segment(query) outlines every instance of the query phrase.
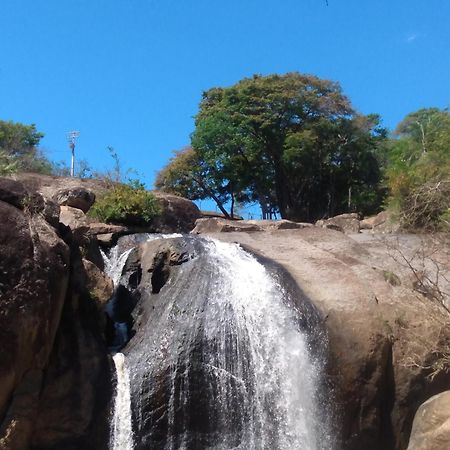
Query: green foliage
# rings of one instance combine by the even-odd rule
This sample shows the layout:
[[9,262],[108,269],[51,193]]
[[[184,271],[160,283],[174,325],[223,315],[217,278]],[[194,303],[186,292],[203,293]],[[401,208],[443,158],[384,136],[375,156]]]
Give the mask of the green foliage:
[[448,210],[450,206],[450,115],[448,111],[435,108],[428,108],[409,114],[398,126],[396,131],[397,137],[391,141],[389,149],[389,164],[386,174],[391,194],[390,201],[390,206],[397,211],[403,228],[415,229],[419,228],[428,229],[434,229],[446,226]]
[[229,192],[226,186],[221,185],[221,179],[214,167],[210,166],[200,159],[195,151],[190,147],[186,147],[180,151],[176,152],[167,165],[162,170],[158,172],[155,183],[155,187],[165,192],[183,196],[192,200],[198,200],[208,198],[214,199],[221,210],[227,217],[227,211],[224,210],[224,203],[229,199]]
[[11,171],[11,163],[14,170],[21,171],[26,171],[49,174],[52,172],[52,166],[49,161],[38,148],[40,141],[44,135],[36,130],[35,124],[30,125],[26,125],[9,121],[0,121],[0,150],[1,154],[0,167],[0,171],[6,173]]
[[242,80],[230,88],[213,88],[204,93],[196,120],[196,129],[192,136],[193,155],[190,161],[196,160],[194,172],[207,182],[207,190],[197,182],[197,177],[183,176],[183,181],[173,176],[183,157],[177,156],[171,163],[171,185],[189,184],[183,189],[190,193],[191,188],[200,189],[200,194],[211,198],[210,191],[223,200],[258,201],[264,214],[275,207],[280,211],[282,217],[298,220],[310,220],[351,210],[375,212],[380,204],[382,193],[379,189],[380,173],[377,152],[387,133],[379,127],[378,116],[363,117],[354,113],[348,100],[342,93],[338,84],[312,76],[294,73],[284,75],[258,76]]
[[107,192],[98,198],[89,212],[89,215],[107,223],[115,223],[131,225],[147,225],[151,223],[153,219],[161,213],[160,207],[157,200],[151,192],[145,190],[142,184],[134,182],[132,185],[118,184],[113,185]]
[[17,172],[18,168],[18,161],[9,155],[4,151],[0,149],[0,176],[7,176]]

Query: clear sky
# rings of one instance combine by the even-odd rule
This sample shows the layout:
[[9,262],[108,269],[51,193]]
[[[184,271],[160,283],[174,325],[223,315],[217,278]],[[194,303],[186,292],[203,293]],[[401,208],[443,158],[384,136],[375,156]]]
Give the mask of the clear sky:
[[0,17],[0,119],[34,123],[45,135],[42,145],[53,160],[70,159],[65,132],[75,129],[81,132],[77,147],[78,156],[89,160],[94,167],[102,169],[112,164],[105,147],[114,146],[125,166],[138,169],[150,188],[156,171],[166,163],[172,150],[188,144],[202,91],[214,86],[227,86],[255,73],[264,74],[300,71],[339,81],[356,109],[363,113],[380,113],[387,127],[393,128],[408,112],[427,106],[450,107],[450,0],[329,0],[327,6],[324,0],[1,0]]

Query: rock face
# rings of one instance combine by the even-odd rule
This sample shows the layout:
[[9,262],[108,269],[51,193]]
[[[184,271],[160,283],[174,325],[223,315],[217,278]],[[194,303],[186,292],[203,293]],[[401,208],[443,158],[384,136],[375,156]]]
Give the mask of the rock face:
[[[109,402],[111,386],[107,353],[101,336],[97,310],[85,287],[76,283],[74,268],[82,262],[76,246],[65,241],[66,236],[64,227],[59,227],[59,206],[17,182],[0,178],[0,215],[2,219],[0,232],[0,450],[103,448],[101,442],[107,442]],[[102,380],[102,389],[97,388]]]
[[306,223],[299,223],[287,220],[231,220],[215,217],[209,217],[207,218],[200,218],[195,223],[195,228],[190,232],[193,234],[201,234],[225,232],[245,232],[266,231],[281,230],[298,229],[312,227],[314,224]]
[[450,447],[450,391],[446,391],[431,398],[421,405],[416,414],[414,420],[408,450],[448,450]]
[[168,233],[172,233],[176,232],[181,233],[186,233],[193,229],[195,225],[195,221],[201,216],[200,210],[198,208],[193,202],[182,197],[156,191],[152,192],[158,200],[162,208],[162,213],[160,217],[156,218],[155,222],[152,228],[152,232]]
[[53,198],[58,204],[62,206],[66,206],[79,209],[86,213],[94,203],[96,198],[94,193],[90,190],[83,187],[76,187],[72,188],[67,188],[57,191]]
[[[450,380],[445,372],[446,364],[439,364],[450,345],[450,315],[444,308],[411,289],[409,274],[390,258],[388,249],[374,237],[361,235],[361,244],[340,232],[313,227],[299,230],[274,231],[267,233],[220,233],[211,235],[221,240],[241,243],[245,248],[274,260],[286,268],[308,297],[318,306],[326,320],[331,346],[329,381],[334,388],[336,405],[336,421],[340,430],[341,448],[355,450],[406,449],[414,415],[419,405],[432,395],[450,388]],[[385,271],[393,272],[402,283],[393,285],[385,278]],[[433,379],[428,378],[431,365],[438,371]],[[410,247],[410,241],[399,243]]]
[[366,218],[360,222],[361,229],[368,229],[375,233],[389,233],[398,232],[400,227],[399,223],[396,223],[387,211],[383,211],[378,214],[374,216]]
[[236,221],[218,218],[199,218],[195,224],[195,228],[190,232],[193,234],[201,234],[215,232],[234,232],[238,231],[245,232],[249,232],[262,231],[262,228],[258,225],[254,223],[248,223],[244,221]]
[[[73,177],[58,177],[35,174],[22,173],[15,176],[29,191],[37,191],[45,198],[56,200],[61,205],[79,209],[85,212],[90,208],[95,198],[108,190],[108,185],[103,180],[71,178]],[[158,199],[162,212],[160,216],[150,225],[146,227],[129,226],[124,223],[125,231],[121,234],[144,232],[167,233],[187,233],[194,228],[196,220],[201,217],[200,211],[192,201],[175,195],[154,191],[154,195]],[[108,231],[102,234],[118,233],[116,231],[112,232]],[[117,235],[112,238],[113,243],[118,235]],[[93,234],[101,234],[97,232]]]
[[358,214],[354,213],[350,213],[348,214],[343,214],[324,220],[320,220],[316,222],[316,226],[320,227],[325,228],[333,229],[338,231],[342,231],[346,233],[358,233],[360,230],[360,223]]

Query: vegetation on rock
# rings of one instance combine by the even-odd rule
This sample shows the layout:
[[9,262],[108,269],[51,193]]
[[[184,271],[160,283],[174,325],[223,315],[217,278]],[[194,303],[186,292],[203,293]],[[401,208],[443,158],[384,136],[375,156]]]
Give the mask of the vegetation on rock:
[[151,192],[145,190],[144,185],[138,182],[127,184],[111,184],[110,189],[98,198],[93,206],[89,211],[89,215],[107,223],[123,223],[137,225],[145,225],[151,223],[153,219],[159,215],[161,211],[157,200]]

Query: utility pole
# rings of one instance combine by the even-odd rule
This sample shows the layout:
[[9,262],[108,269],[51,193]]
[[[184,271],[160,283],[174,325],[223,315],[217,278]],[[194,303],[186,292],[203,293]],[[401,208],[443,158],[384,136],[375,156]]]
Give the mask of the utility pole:
[[76,138],[80,135],[80,131],[71,131],[67,134],[69,145],[70,150],[71,148],[71,176],[74,177],[74,172],[75,152],[75,146]]

